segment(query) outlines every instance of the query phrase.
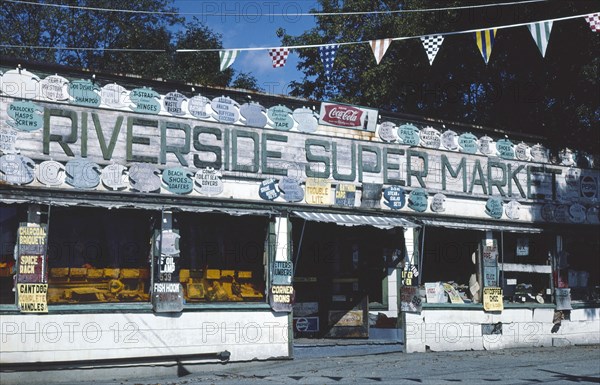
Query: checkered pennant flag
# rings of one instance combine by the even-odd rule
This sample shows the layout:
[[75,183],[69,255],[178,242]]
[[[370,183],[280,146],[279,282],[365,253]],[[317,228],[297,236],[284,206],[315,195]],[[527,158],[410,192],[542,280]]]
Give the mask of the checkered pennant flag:
[[273,68],[283,67],[286,63],[287,58],[289,53],[289,49],[287,48],[275,48],[269,50],[269,54],[272,58]]
[[551,21],[544,22],[540,22],[536,23],[528,24],[528,28],[531,34],[543,57],[545,57],[545,53],[547,48],[553,22]]
[[420,38],[428,57],[431,66],[445,38],[441,35],[431,35],[429,36],[425,36]]
[[221,50],[223,51],[219,51],[220,65],[220,71],[223,71],[229,67],[233,64],[239,52],[239,50]]
[[369,41],[370,46],[371,46],[377,64],[379,64],[386,52],[390,45],[393,39],[389,38],[385,38],[387,39],[373,40]]
[[589,24],[593,32],[599,32],[600,30],[600,13],[593,13],[595,14],[590,14],[585,17],[585,19]]
[[329,44],[331,45],[319,46],[319,53],[325,70],[325,74],[329,80],[329,78],[334,64],[335,58],[339,45],[335,44]]

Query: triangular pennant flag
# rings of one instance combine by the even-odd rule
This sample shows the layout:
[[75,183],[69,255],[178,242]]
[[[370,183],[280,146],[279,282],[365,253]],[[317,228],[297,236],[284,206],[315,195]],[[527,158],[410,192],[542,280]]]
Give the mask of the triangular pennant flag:
[[273,68],[282,67],[286,64],[286,61],[289,53],[289,49],[287,48],[275,48],[269,50],[269,55],[271,56],[273,64]]
[[220,71],[223,71],[229,67],[233,64],[239,52],[239,50],[221,50],[223,51],[219,51],[220,65]]
[[486,64],[488,63],[497,30],[498,29],[492,29],[488,30],[484,30],[475,32],[475,37],[477,45],[481,53]]
[[431,36],[420,37],[421,40],[428,57],[431,66],[445,38],[441,35],[429,35]]
[[390,45],[393,39],[389,38],[385,38],[387,39],[373,40],[369,41],[369,43],[371,47],[375,57],[376,63],[379,64],[386,52]]
[[544,58],[547,47],[551,31],[553,22],[551,21],[547,21],[545,22],[541,22],[528,24],[528,27],[532,36],[542,55]]
[[593,32],[599,32],[600,30],[600,13],[593,13],[595,14],[590,14],[585,17],[585,19],[589,24]]
[[319,53],[324,66],[325,71],[325,75],[326,75],[328,79],[332,70],[335,59],[336,54],[339,47],[339,45],[335,44],[320,46],[319,49]]

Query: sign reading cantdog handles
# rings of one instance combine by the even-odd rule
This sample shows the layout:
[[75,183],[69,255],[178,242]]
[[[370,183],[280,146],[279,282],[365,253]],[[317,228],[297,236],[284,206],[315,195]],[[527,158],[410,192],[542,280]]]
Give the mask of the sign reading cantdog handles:
[[47,304],[47,294],[48,284],[17,284],[18,298],[18,305],[21,312],[34,313],[48,313]]
[[484,287],[483,292],[483,305],[485,311],[503,311],[503,296],[502,289],[498,287]]
[[17,276],[16,274],[18,305],[21,312],[36,313],[43,313],[47,312],[47,273],[46,256],[47,234],[45,226],[20,226],[18,232]]

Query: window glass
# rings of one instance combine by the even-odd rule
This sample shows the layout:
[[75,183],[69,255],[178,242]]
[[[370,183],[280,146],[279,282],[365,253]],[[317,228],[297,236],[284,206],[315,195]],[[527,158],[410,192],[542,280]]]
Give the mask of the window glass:
[[48,303],[132,302],[149,300],[148,292],[150,277],[149,259],[152,222],[150,212],[138,210],[112,210],[96,208],[63,208],[53,207],[50,216],[48,250],[49,282]]
[[225,214],[211,214],[181,213],[176,216],[177,223],[180,233],[180,281],[183,285],[186,302],[220,302],[243,301],[248,302],[265,300],[265,245],[270,221],[267,217],[233,216]]
[[23,206],[9,205],[0,205],[0,304],[15,304],[14,280],[15,271],[15,260],[14,255],[17,236],[17,231],[19,223],[19,219],[23,220],[25,208]]

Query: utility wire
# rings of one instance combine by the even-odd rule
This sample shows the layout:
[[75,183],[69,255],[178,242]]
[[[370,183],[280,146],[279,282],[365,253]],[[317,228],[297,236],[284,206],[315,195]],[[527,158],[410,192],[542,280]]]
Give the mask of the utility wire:
[[336,12],[323,12],[307,13],[303,12],[297,13],[235,13],[221,12],[217,13],[207,12],[167,12],[138,10],[118,9],[79,6],[62,4],[44,3],[39,3],[31,1],[19,0],[3,0],[6,2],[29,5],[75,9],[91,11],[112,12],[140,14],[154,14],[188,16],[223,17],[225,16],[238,17],[287,17],[291,18],[295,17],[314,16],[349,16],[362,15],[414,13],[456,10],[503,6],[516,5],[550,1],[548,0],[528,0],[522,1],[487,4],[482,4],[465,6],[419,9],[405,9],[399,10],[377,11]]

